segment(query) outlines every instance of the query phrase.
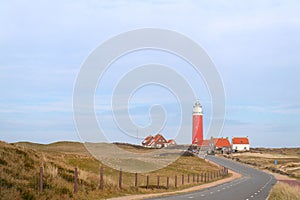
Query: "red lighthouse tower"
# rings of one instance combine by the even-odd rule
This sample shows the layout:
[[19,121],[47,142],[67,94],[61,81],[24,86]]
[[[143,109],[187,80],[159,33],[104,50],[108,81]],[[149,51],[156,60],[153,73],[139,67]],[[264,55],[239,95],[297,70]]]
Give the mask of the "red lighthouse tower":
[[192,144],[197,145],[202,145],[203,139],[203,118],[202,107],[199,101],[200,100],[197,100],[194,105],[193,108],[193,117],[192,134]]

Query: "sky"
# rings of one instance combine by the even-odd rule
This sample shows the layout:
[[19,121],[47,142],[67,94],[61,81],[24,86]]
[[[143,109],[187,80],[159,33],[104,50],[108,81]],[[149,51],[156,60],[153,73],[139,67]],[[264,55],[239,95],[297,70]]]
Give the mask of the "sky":
[[[81,141],[73,117],[73,91],[77,76],[84,62],[93,50],[111,37],[127,31],[147,27],[172,30],[185,35],[200,45],[206,52],[215,65],[222,79],[226,97],[226,115],[223,130],[219,135],[224,137],[241,136],[248,136],[252,147],[300,147],[300,83],[299,79],[300,69],[300,58],[299,54],[300,44],[300,1],[255,0],[251,1],[157,1],[153,0],[135,1],[18,1],[1,1],[0,15],[0,140],[9,142],[28,141],[42,143],[49,143],[62,140]],[[130,135],[122,134],[113,121],[110,103],[113,89],[121,77],[136,66],[149,63],[159,63],[170,66],[185,78],[194,89],[195,94],[203,106],[204,116],[204,128],[207,133],[211,117],[211,98],[203,77],[197,75],[189,65],[180,58],[162,51],[144,50],[124,56],[111,65],[102,78],[95,93],[95,110],[98,121],[104,130],[109,141],[114,141],[135,143],[142,141],[134,139],[135,133],[141,137],[154,133],[138,131],[150,123],[149,109],[154,105],[163,106],[165,114],[164,128],[160,131],[168,138],[175,137],[179,126],[191,127],[191,118],[181,122],[178,99],[168,89],[158,85],[146,85],[133,92],[127,107],[120,109],[119,116],[128,115],[137,127]],[[187,133],[182,143],[191,142],[191,133]],[[191,110],[194,102],[186,102]]]

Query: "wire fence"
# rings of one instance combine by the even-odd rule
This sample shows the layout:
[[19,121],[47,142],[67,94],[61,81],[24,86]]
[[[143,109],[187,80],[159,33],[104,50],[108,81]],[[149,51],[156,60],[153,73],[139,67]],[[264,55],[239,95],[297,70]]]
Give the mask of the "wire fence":
[[[122,169],[119,170],[118,176],[118,180],[115,180],[119,183],[117,187],[121,190],[123,189],[123,183],[126,182],[126,186],[133,187],[137,190],[140,188],[149,189],[163,189],[167,190],[171,188],[178,188],[184,186],[195,184],[201,184],[214,181],[228,175],[228,168],[222,167],[224,166],[219,166],[219,169],[217,170],[199,173],[187,174],[179,174],[171,176],[151,175],[147,175],[135,173],[130,176],[124,176]],[[75,167],[73,176],[68,179],[73,179],[74,185],[73,193],[77,193],[82,183],[78,176],[78,167]],[[106,189],[105,182],[106,175],[103,167],[100,167],[99,172],[99,181],[97,185],[98,189],[102,191]],[[39,192],[43,193],[45,185],[44,180],[45,173],[43,167],[40,167],[39,176],[39,180],[37,184],[36,188],[39,188]]]

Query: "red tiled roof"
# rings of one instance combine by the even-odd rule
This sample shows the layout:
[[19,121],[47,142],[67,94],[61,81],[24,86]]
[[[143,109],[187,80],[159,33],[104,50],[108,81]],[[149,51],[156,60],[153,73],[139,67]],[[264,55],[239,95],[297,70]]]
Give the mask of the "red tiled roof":
[[236,137],[232,138],[232,144],[249,144],[249,141],[247,137]]
[[152,140],[146,145],[150,146],[156,141],[154,140]]
[[146,141],[147,141],[153,138],[153,137],[154,136],[150,135],[148,136],[143,140]]
[[149,146],[149,147],[158,145],[162,145],[163,146],[167,144],[174,144],[172,143],[176,144],[175,140],[171,139],[167,141],[161,134],[158,134],[153,137],[152,135],[147,136],[144,140],[143,139],[142,145]]
[[173,143],[176,144],[175,140],[174,139],[170,139],[166,142],[169,144]]
[[152,139],[153,141],[153,137],[154,136],[150,135],[148,136],[143,140],[142,144],[144,145],[148,145],[151,141]]
[[150,142],[146,145],[151,146],[153,144],[160,144],[167,143],[166,139],[160,134],[158,134],[156,135],[150,139]]
[[229,140],[226,138],[213,138],[213,141],[215,146],[220,148],[225,147],[229,147],[231,146]]
[[156,141],[160,138],[163,137],[161,134],[158,134],[154,136],[154,140]]
[[154,137],[151,135],[147,136],[143,141],[145,142],[150,140]]

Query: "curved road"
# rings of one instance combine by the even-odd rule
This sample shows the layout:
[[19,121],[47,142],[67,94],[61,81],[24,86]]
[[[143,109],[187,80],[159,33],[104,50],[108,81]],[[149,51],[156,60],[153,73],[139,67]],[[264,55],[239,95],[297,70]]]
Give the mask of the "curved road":
[[209,188],[189,193],[182,194],[163,197],[151,198],[152,200],[165,199],[177,200],[184,199],[192,199],[215,200],[264,200],[267,198],[272,187],[276,183],[276,179],[271,175],[264,172],[233,161],[223,158],[212,156],[207,156],[206,159],[228,168],[238,173],[242,174],[242,177],[233,181],[225,183]]

